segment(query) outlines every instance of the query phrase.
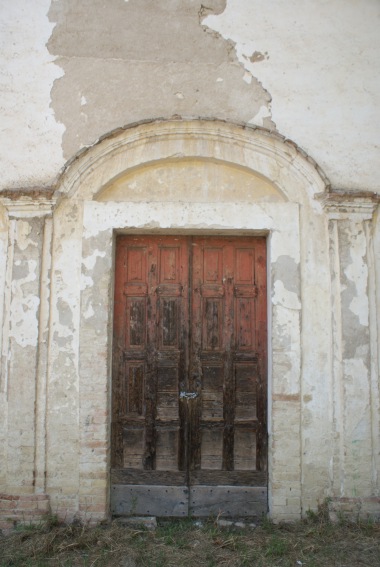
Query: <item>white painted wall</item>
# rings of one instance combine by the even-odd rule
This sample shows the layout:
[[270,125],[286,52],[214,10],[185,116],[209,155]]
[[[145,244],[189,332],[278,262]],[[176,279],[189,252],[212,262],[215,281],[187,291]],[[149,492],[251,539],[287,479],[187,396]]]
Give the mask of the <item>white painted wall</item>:
[[50,92],[55,79],[61,76],[61,71],[46,48],[46,44],[52,32],[54,25],[49,22],[47,15],[50,4],[50,0],[1,0],[0,7],[0,152],[1,188],[50,185],[63,165],[61,142],[64,126],[56,121],[50,106]]
[[[202,23],[235,43],[237,56],[249,75],[256,77],[273,98],[269,109],[263,109],[261,116],[252,117],[251,123],[261,124],[263,115],[270,114],[279,132],[294,141],[318,162],[334,186],[348,189],[380,191],[380,183],[376,171],[380,158],[380,73],[380,2],[374,0],[228,0],[226,9],[221,15],[209,15]],[[253,62],[249,60],[256,51],[264,56],[262,60]]]

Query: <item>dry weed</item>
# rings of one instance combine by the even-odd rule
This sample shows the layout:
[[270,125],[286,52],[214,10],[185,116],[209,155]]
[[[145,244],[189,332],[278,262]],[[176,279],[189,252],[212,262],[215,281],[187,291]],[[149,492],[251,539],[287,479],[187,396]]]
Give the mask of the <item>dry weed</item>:
[[202,524],[189,520],[160,521],[156,531],[124,527],[116,522],[94,528],[78,525],[46,525],[24,527],[6,537],[0,537],[0,567],[80,567],[102,567],[106,566],[127,567],[243,567],[247,566],[262,567],[357,567],[361,566],[380,567],[380,525],[371,523],[348,524],[344,522],[334,525],[320,515],[311,516],[308,520],[295,524],[274,525],[266,520],[255,529],[230,530],[218,528],[215,520],[210,519]]

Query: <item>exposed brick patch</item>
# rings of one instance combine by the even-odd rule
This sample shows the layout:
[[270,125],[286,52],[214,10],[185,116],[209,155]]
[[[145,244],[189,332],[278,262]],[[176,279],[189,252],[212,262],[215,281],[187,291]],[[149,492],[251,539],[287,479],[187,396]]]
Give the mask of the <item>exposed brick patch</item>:
[[274,395],[272,397],[273,401],[278,401],[295,402],[299,402],[300,400],[300,395],[298,394],[272,394]]
[[0,529],[4,533],[8,533],[12,529],[19,524],[38,522],[47,517],[50,513],[50,503],[49,496],[45,494],[31,495],[12,495],[0,493]]
[[380,497],[374,497],[352,498],[347,497],[335,498],[331,498],[328,504],[329,516],[332,521],[337,521],[342,516],[350,520],[367,519],[372,518],[370,519],[380,520]]

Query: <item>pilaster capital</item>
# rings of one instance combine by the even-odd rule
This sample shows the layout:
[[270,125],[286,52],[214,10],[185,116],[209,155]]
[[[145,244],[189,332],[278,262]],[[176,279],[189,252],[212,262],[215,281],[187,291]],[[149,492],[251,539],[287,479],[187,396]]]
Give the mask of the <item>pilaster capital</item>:
[[317,196],[320,201],[325,211],[330,219],[343,220],[350,219],[360,221],[371,220],[376,209],[380,201],[380,194],[369,192],[356,192],[340,190],[333,190]]
[[7,189],[0,191],[0,202],[7,210],[9,218],[30,218],[51,216],[56,202],[54,195],[54,191],[50,189],[31,188],[25,189],[18,188],[20,189]]

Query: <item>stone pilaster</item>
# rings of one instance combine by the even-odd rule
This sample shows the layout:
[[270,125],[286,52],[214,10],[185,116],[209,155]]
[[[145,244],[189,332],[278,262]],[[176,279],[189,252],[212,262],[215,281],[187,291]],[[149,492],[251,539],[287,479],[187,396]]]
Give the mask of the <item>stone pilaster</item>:
[[5,494],[17,496],[36,493],[41,494],[45,493],[45,434],[47,353],[49,309],[49,277],[51,258],[52,212],[53,204],[51,192],[41,191],[26,192],[19,190],[2,192],[0,199],[7,212],[8,218],[8,250],[5,280],[1,367],[1,386],[5,396],[7,409],[4,424],[7,442],[4,467],[5,471]]
[[332,373],[333,411],[332,410],[334,454],[332,468],[332,496],[336,499],[359,501],[378,494],[379,410],[377,318],[375,294],[375,275],[372,223],[373,214],[379,200],[377,195],[336,192],[328,194],[323,204],[327,213],[330,251],[333,346]]

